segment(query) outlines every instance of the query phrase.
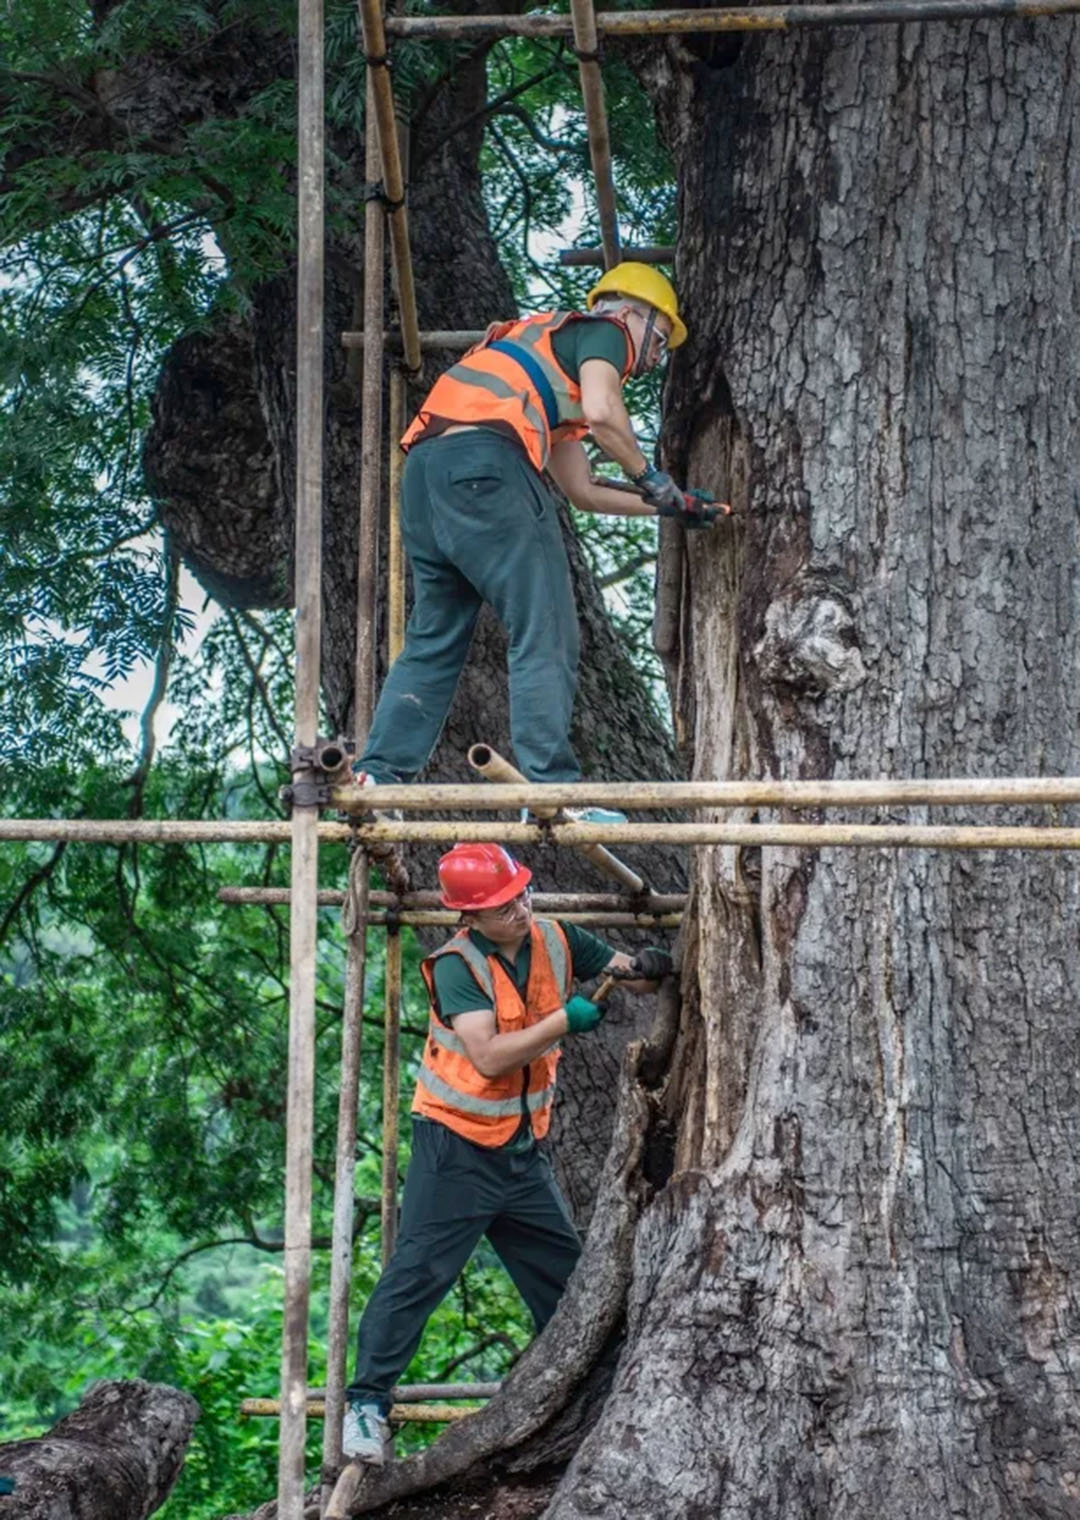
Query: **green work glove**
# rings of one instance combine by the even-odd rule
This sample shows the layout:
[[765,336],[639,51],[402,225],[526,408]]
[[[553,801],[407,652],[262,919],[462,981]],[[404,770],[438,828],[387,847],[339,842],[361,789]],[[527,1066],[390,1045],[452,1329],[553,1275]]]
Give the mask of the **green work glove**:
[[658,947],[648,947],[634,953],[632,961],[632,970],[645,980],[658,981],[672,974],[674,969],[672,957],[666,950]]
[[565,1009],[568,1020],[569,1032],[573,1034],[590,1031],[596,1028],[606,1015],[608,1006],[604,1003],[595,1003],[580,995],[575,995],[566,1002]]

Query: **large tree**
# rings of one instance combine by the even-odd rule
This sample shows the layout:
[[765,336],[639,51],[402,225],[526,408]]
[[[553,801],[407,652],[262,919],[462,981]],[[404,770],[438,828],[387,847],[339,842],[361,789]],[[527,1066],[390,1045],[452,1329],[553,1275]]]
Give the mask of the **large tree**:
[[[1077,1238],[1071,1165],[1077,1109],[1077,872],[1070,856],[773,849],[695,851],[693,915],[684,933],[681,1013],[665,1076],[663,1038],[628,1067],[624,1099],[631,1144],[613,1150],[584,1265],[552,1326],[516,1371],[505,1401],[414,1465],[367,1485],[358,1507],[455,1471],[483,1449],[509,1472],[574,1451],[549,1485],[547,1518],[973,1515],[1063,1517],[1076,1515]],[[1080,757],[1071,693],[1078,651],[1076,461],[1080,275],[1073,250],[1080,172],[1069,128],[1077,109],[1077,28],[1073,21],[991,22],[656,43],[639,58],[680,177],[679,283],[693,337],[674,363],[667,398],[667,457],[675,475],[726,484],[738,516],[711,538],[667,542],[661,578],[682,594],[662,608],[658,634],[680,696],[694,773],[703,777],[1076,774]],[[625,1292],[624,1340],[610,1300]]]

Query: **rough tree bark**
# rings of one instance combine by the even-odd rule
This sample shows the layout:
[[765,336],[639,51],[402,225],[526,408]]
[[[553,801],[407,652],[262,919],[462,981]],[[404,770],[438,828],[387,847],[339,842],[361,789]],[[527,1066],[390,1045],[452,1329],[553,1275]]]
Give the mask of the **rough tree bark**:
[[200,1410],[193,1397],[169,1387],[135,1380],[128,1382],[100,1382],[90,1389],[77,1409],[38,1439],[0,1444],[0,1471],[16,1480],[13,1494],[0,1500],[0,1512],[9,1520],[144,1520],[164,1503],[182,1468],[185,1451]]
[[[1076,25],[1072,22],[887,28],[655,50],[649,68],[654,98],[680,170],[680,277],[694,337],[671,385],[667,450],[678,475],[718,481],[742,510],[738,524],[686,547],[677,665],[697,774],[834,776],[1075,773],[1080,757],[1070,689],[1078,652],[1075,357],[1080,279],[1070,233],[1078,208]],[[1072,1202],[1077,1105],[1077,868],[1069,857],[766,851],[758,862],[721,850],[694,856],[695,921],[684,952],[685,1004],[669,1099],[679,1127],[674,1175],[637,1230],[626,1348],[601,1420],[578,1452],[547,1515],[780,1517],[1075,1516],[1080,1510],[1076,1428],[1078,1238]]]
[[[1078,107],[1076,23],[1010,21],[655,45],[642,64],[679,171],[681,288],[693,334],[668,387],[667,454],[675,474],[718,485],[740,514],[709,537],[666,545],[659,624],[694,772],[703,776],[834,776],[1076,773],[1080,757],[1070,686],[1080,639],[1075,472],[1080,279],[1070,233],[1080,207],[1080,165],[1069,127]],[[683,999],[669,1075],[648,1090],[653,1177],[640,1177],[624,1336],[609,1391],[544,1510],[545,1520],[716,1520],[942,1516],[1064,1520],[1080,1513],[1074,1132],[1078,1110],[1077,867],[1068,856],[697,851],[693,914],[683,941]],[[409,1471],[379,1481],[379,1496],[408,1491]],[[575,1278],[565,1308],[589,1290]]]

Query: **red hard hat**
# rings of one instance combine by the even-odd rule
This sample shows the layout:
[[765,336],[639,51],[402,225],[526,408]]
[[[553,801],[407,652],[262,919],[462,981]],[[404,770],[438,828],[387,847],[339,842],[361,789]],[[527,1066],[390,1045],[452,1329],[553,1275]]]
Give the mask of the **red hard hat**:
[[517,861],[501,846],[495,843],[457,844],[439,860],[438,871],[441,899],[445,907],[462,911],[475,911],[501,906],[520,894],[531,880],[532,872]]

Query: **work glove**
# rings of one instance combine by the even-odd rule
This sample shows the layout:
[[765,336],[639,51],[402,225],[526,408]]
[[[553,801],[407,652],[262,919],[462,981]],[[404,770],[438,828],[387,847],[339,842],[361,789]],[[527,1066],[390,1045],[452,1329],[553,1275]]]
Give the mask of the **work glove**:
[[573,995],[564,1006],[568,1019],[569,1033],[574,1034],[591,1031],[596,1028],[606,1015],[608,1009],[606,1003],[595,1003],[580,995]]
[[651,468],[632,478],[633,482],[642,492],[645,500],[654,507],[658,516],[680,520],[687,529],[704,528],[714,522],[719,513],[714,497],[697,489],[681,490],[664,470]]
[[634,953],[630,970],[647,981],[659,981],[673,973],[674,969],[672,957],[666,950],[656,947],[648,947]]

